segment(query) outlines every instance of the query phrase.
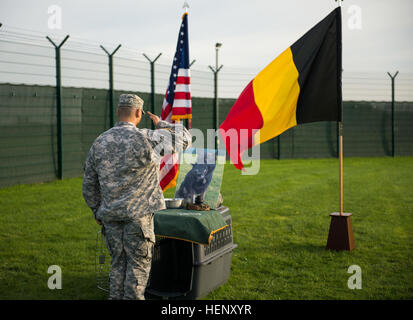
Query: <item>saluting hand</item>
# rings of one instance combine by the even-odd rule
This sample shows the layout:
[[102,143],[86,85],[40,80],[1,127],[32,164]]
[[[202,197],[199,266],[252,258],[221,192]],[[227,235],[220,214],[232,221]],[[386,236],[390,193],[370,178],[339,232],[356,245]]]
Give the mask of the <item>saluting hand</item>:
[[151,120],[152,120],[155,127],[156,127],[160,120],[160,118],[156,115],[155,115],[148,111],[145,112],[149,115],[149,116]]

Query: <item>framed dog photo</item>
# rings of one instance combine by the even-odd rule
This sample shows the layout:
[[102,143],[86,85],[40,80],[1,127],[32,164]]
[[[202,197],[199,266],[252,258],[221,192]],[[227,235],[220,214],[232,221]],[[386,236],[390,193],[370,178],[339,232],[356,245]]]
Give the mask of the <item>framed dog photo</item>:
[[224,169],[225,159],[225,150],[190,148],[181,154],[180,159],[180,164],[176,188],[175,198],[193,199],[191,200],[199,199],[204,203],[205,203],[212,209],[216,209],[221,187]]

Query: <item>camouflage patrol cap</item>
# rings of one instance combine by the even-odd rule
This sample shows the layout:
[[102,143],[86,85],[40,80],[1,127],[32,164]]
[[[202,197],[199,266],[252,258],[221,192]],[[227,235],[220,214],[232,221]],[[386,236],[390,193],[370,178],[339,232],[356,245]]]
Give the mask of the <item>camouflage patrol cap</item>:
[[134,94],[121,94],[119,99],[119,103],[118,107],[129,107],[141,109],[143,114],[145,114],[143,107],[144,101],[138,96]]

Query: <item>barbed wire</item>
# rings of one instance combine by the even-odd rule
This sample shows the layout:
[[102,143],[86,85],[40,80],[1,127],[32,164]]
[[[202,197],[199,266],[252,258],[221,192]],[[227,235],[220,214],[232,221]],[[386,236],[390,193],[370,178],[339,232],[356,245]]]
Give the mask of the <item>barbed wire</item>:
[[[0,30],[0,82],[7,83],[48,84],[55,85],[55,63],[54,49],[40,31],[30,30],[4,25]],[[108,61],[107,54],[101,49],[99,44],[89,40],[76,37],[71,37],[67,44],[62,47],[61,62],[63,84],[67,86],[104,88],[108,87]],[[143,57],[139,50],[122,46],[122,50],[114,56],[114,79],[116,90],[134,90],[144,92],[150,90],[150,65]],[[390,100],[391,82],[386,72],[343,71],[343,94],[344,100]],[[244,88],[257,75],[247,69],[231,67],[223,68],[219,74],[219,98],[237,98]],[[214,92],[213,73],[205,66],[198,65],[191,69],[191,89],[193,97],[213,97]],[[401,72],[396,80],[396,96],[398,100],[413,100],[413,72]],[[163,63],[157,63],[155,70],[155,92],[163,95],[170,77],[171,66]],[[117,44],[101,42],[106,48],[115,48]],[[63,39],[64,35],[54,34],[53,38]]]

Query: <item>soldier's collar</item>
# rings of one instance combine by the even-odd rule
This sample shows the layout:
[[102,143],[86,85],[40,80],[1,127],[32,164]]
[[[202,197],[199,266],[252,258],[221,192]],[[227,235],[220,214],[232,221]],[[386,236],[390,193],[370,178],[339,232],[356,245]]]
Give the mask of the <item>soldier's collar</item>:
[[131,122],[119,121],[117,124],[117,126],[127,126],[129,125],[135,127],[135,126],[136,125]]

